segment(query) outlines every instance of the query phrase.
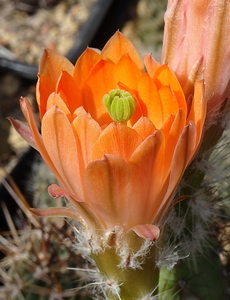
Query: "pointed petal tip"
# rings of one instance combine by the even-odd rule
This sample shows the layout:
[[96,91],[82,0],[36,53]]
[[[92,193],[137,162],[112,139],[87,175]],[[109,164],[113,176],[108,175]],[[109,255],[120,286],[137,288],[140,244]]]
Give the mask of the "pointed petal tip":
[[8,117],[7,119],[9,120],[14,128],[31,146],[37,150],[36,144],[31,130],[29,126],[28,126],[24,123],[18,120]]
[[63,189],[56,184],[53,184],[48,187],[48,192],[51,197],[54,198],[68,197],[69,196],[75,200],[75,201],[80,202],[85,202],[83,201],[82,200],[78,198],[74,195]]
[[30,104],[29,100],[25,97],[21,96],[19,99],[19,103],[21,107],[21,108],[25,105],[30,105]]
[[59,53],[54,50],[50,49],[44,49],[43,53],[41,57],[39,66],[38,71],[39,74],[48,76],[52,78],[57,80],[62,70],[66,70],[68,73],[72,74],[74,69],[74,67],[70,61]]

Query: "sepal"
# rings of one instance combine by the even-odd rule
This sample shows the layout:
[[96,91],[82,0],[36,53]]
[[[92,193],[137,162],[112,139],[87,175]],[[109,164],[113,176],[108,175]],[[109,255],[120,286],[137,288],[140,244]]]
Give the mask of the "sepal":
[[9,117],[8,119],[11,123],[15,130],[28,142],[31,146],[37,150],[36,144],[31,130],[29,126],[22,122],[16,119],[11,118]]

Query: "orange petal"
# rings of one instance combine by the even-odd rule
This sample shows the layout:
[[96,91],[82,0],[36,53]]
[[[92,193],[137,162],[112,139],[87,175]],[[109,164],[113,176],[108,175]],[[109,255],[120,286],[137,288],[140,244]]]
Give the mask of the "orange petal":
[[145,116],[149,118],[158,129],[162,128],[163,120],[163,109],[161,99],[154,82],[150,77],[148,74],[143,74],[138,84],[138,94],[142,103],[140,104],[142,108],[143,114]]
[[102,125],[109,123],[112,121],[103,103],[103,96],[109,93],[112,89],[116,89],[118,87],[113,75],[114,75],[114,64],[101,60],[95,65],[85,85],[82,90],[83,95],[84,99],[84,107],[86,111],[90,113],[92,117]]
[[76,63],[74,70],[73,77],[77,83],[79,87],[82,87],[89,76],[91,71],[96,64],[101,60],[101,55],[91,48],[87,48],[79,58]]
[[166,152],[164,162],[164,173],[168,175],[171,168],[172,160],[174,152],[174,150],[177,144],[181,134],[186,124],[186,117],[185,113],[183,109],[180,109],[178,113],[176,115],[172,123],[169,131],[166,138]]
[[149,75],[150,75],[152,78],[155,72],[158,68],[159,66],[160,68],[160,64],[153,58],[152,54],[148,54],[144,56],[144,62]]
[[170,86],[171,89],[174,93],[176,97],[179,107],[183,108],[185,111],[186,113],[187,111],[187,106],[183,91],[176,77],[172,72],[167,65],[162,65],[156,70],[153,77],[158,89],[158,90],[163,86]]
[[54,93],[51,93],[49,97],[48,97],[46,110],[49,110],[51,107],[56,106],[60,109],[66,114],[70,121],[71,119],[71,115],[69,110],[66,104],[61,97],[57,93],[53,92]]
[[183,173],[183,171],[190,161],[194,153],[196,145],[196,127],[194,123],[190,122],[183,130],[181,135],[175,148],[175,151],[173,157],[173,162],[171,176],[171,186],[176,185],[175,181],[179,179]]
[[74,79],[68,72],[64,71],[63,71],[59,80],[57,83],[57,87],[56,89],[57,93],[59,93],[64,100],[67,106],[71,113],[72,113],[79,107],[83,105],[82,98],[80,88],[79,88],[77,83]]
[[153,134],[156,130],[156,128],[152,122],[147,118],[145,117],[141,117],[133,126],[132,128],[138,133],[143,140],[145,140],[148,136]]
[[120,82],[128,87],[129,89],[134,90],[137,88],[137,83],[139,80],[142,74],[141,72],[128,54],[126,54],[120,59],[115,67],[115,72],[113,76],[115,77],[115,83]]
[[88,113],[84,115],[82,114],[75,118],[72,124],[73,131],[75,134],[75,138],[79,140],[79,143],[80,147],[79,151],[81,151],[80,155],[82,156],[84,163],[85,168],[92,160],[92,152],[93,146],[101,133],[101,128],[97,122],[93,119],[91,117]]
[[82,161],[78,152],[77,142],[75,141],[75,137],[70,123],[66,115],[57,107],[53,107],[47,111],[43,118],[42,125],[42,134],[44,143],[48,153],[52,161],[56,167],[61,176],[62,180],[62,186],[66,189],[71,193],[76,195],[78,198],[83,199],[83,193],[81,177],[82,167]]
[[85,110],[83,106],[79,107],[74,111],[74,116],[76,117],[83,114],[83,115],[87,115],[88,114]]
[[171,88],[170,86],[163,86],[158,90],[161,99],[162,109],[162,123],[164,123],[169,116],[173,114],[174,115],[178,112],[179,108],[176,96],[175,96],[174,92]]
[[73,75],[74,67],[69,60],[55,51],[50,49],[45,49],[41,58],[39,68],[39,74],[49,77],[50,77],[51,81],[56,82],[60,75],[62,71],[66,70],[69,74]]
[[194,123],[190,121],[190,124],[185,127],[181,135],[175,148],[174,153],[172,160],[171,172],[170,173],[169,181],[167,184],[167,191],[165,194],[164,198],[162,197],[161,205],[160,205],[154,218],[154,222],[159,222],[161,217],[164,216],[169,207],[170,207],[172,198],[174,194],[176,188],[182,176],[185,169],[189,163],[194,153],[196,145],[196,128]]
[[105,155],[102,160],[96,160],[90,163],[85,172],[85,187],[87,198],[87,202],[91,204],[96,212],[104,221],[108,227],[113,227],[116,225],[127,227],[129,222],[130,209],[132,198],[132,194],[130,176],[130,171],[126,162],[120,157],[112,155]]
[[44,50],[41,60],[39,68],[39,78],[36,89],[37,100],[39,107],[41,119],[45,113],[46,103],[49,95],[56,90],[56,84],[60,75],[61,75],[62,71],[66,71],[70,74],[72,74],[74,69],[73,65],[64,57],[56,52],[52,50]]
[[173,115],[171,114],[165,121],[161,129],[163,131],[165,135],[165,139],[167,140],[170,132],[171,127],[175,119],[175,115]]
[[121,57],[125,55],[125,54],[129,54],[129,55],[133,61],[142,72],[144,69],[142,61],[139,55],[131,41],[118,31],[117,31],[110,39],[104,47],[101,53],[101,55],[104,59],[109,60],[116,64],[117,64]]
[[21,109],[28,123],[31,130],[32,136],[33,134],[33,139],[36,145],[37,150],[39,151],[44,160],[48,166],[52,171],[56,177],[62,183],[60,175],[57,170],[50,158],[44,146],[44,144],[41,136],[38,130],[35,120],[30,103],[29,102],[26,98],[22,98],[21,97],[20,102]]
[[174,119],[170,128],[169,134],[167,139],[167,143],[168,147],[170,147],[174,148],[178,140],[180,135],[184,128],[186,124],[186,115],[183,109],[179,109],[179,110]]
[[93,148],[93,159],[100,159],[106,154],[112,154],[118,156],[122,158],[127,162],[132,154],[142,141],[141,137],[137,133],[135,130],[119,123],[110,123],[104,130],[96,142]]
[[202,81],[197,81],[195,84],[194,98],[193,99],[191,109],[188,117],[188,121],[192,120],[195,122],[197,129],[197,144],[199,143],[202,133],[202,131],[206,115],[207,104],[207,100],[204,95],[204,85]]
[[130,158],[129,165],[131,170],[132,180],[132,184],[134,199],[134,205],[130,208],[132,211],[132,215],[136,216],[138,220],[136,224],[151,223],[155,212],[155,210],[151,208],[154,206],[156,207],[160,205],[161,199],[157,198],[158,193],[161,189],[163,180],[164,152],[165,145],[163,132],[158,130],[155,134],[148,137],[146,139],[136,150]]
[[50,81],[49,77],[48,77],[41,75],[38,74],[38,80],[36,86],[36,98],[39,109],[40,114],[40,118],[42,121],[42,118],[46,111],[47,101],[48,98],[51,92],[55,91],[55,83]]

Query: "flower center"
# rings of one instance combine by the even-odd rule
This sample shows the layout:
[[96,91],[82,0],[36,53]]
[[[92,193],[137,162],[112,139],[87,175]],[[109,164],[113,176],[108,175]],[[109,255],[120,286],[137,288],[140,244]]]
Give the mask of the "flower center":
[[109,94],[104,95],[103,100],[103,102],[110,116],[114,121],[119,122],[123,122],[129,120],[133,115],[135,111],[136,106],[135,101],[132,95],[128,92],[124,90],[114,89],[109,92]]

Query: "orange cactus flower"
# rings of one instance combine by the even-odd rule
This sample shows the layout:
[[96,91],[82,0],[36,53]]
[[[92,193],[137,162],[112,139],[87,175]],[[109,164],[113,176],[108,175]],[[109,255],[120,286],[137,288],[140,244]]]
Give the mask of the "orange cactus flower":
[[197,78],[203,78],[205,87],[205,96],[208,102],[207,115],[209,121],[216,117],[223,102],[229,96],[230,82],[230,66],[229,62],[230,56],[230,36],[229,32],[230,24],[230,0],[169,0],[167,10],[165,14],[165,24],[164,39],[162,57],[162,62],[168,64],[175,73],[184,91],[187,96],[193,93],[194,84]]
[[[89,48],[83,53],[74,66],[65,58],[52,50],[45,50],[40,64],[37,87],[37,100],[40,112],[41,126],[41,135],[38,131],[30,104],[26,98],[21,98],[21,108],[29,126],[17,120],[11,120],[16,130],[38,150],[59,181],[61,186],[53,185],[49,188],[49,193],[54,197],[66,196],[72,204],[72,208],[51,208],[34,212],[39,215],[60,215],[78,219],[90,227],[102,229],[112,229],[119,224],[126,231],[133,229],[140,237],[156,239],[159,233],[154,225],[158,225],[171,205],[176,187],[185,169],[198,147],[202,133],[206,110],[206,102],[203,96],[203,85],[201,81],[196,82],[194,97],[187,103],[181,87],[177,79],[167,65],[158,65],[150,54],[144,57],[147,72],[145,72],[143,63],[131,42],[118,31],[107,43],[101,52]],[[103,100],[112,92],[120,95],[128,95],[128,101],[113,108],[118,115],[125,115],[124,119],[118,119],[108,112]],[[128,111],[130,104],[132,113]]]

